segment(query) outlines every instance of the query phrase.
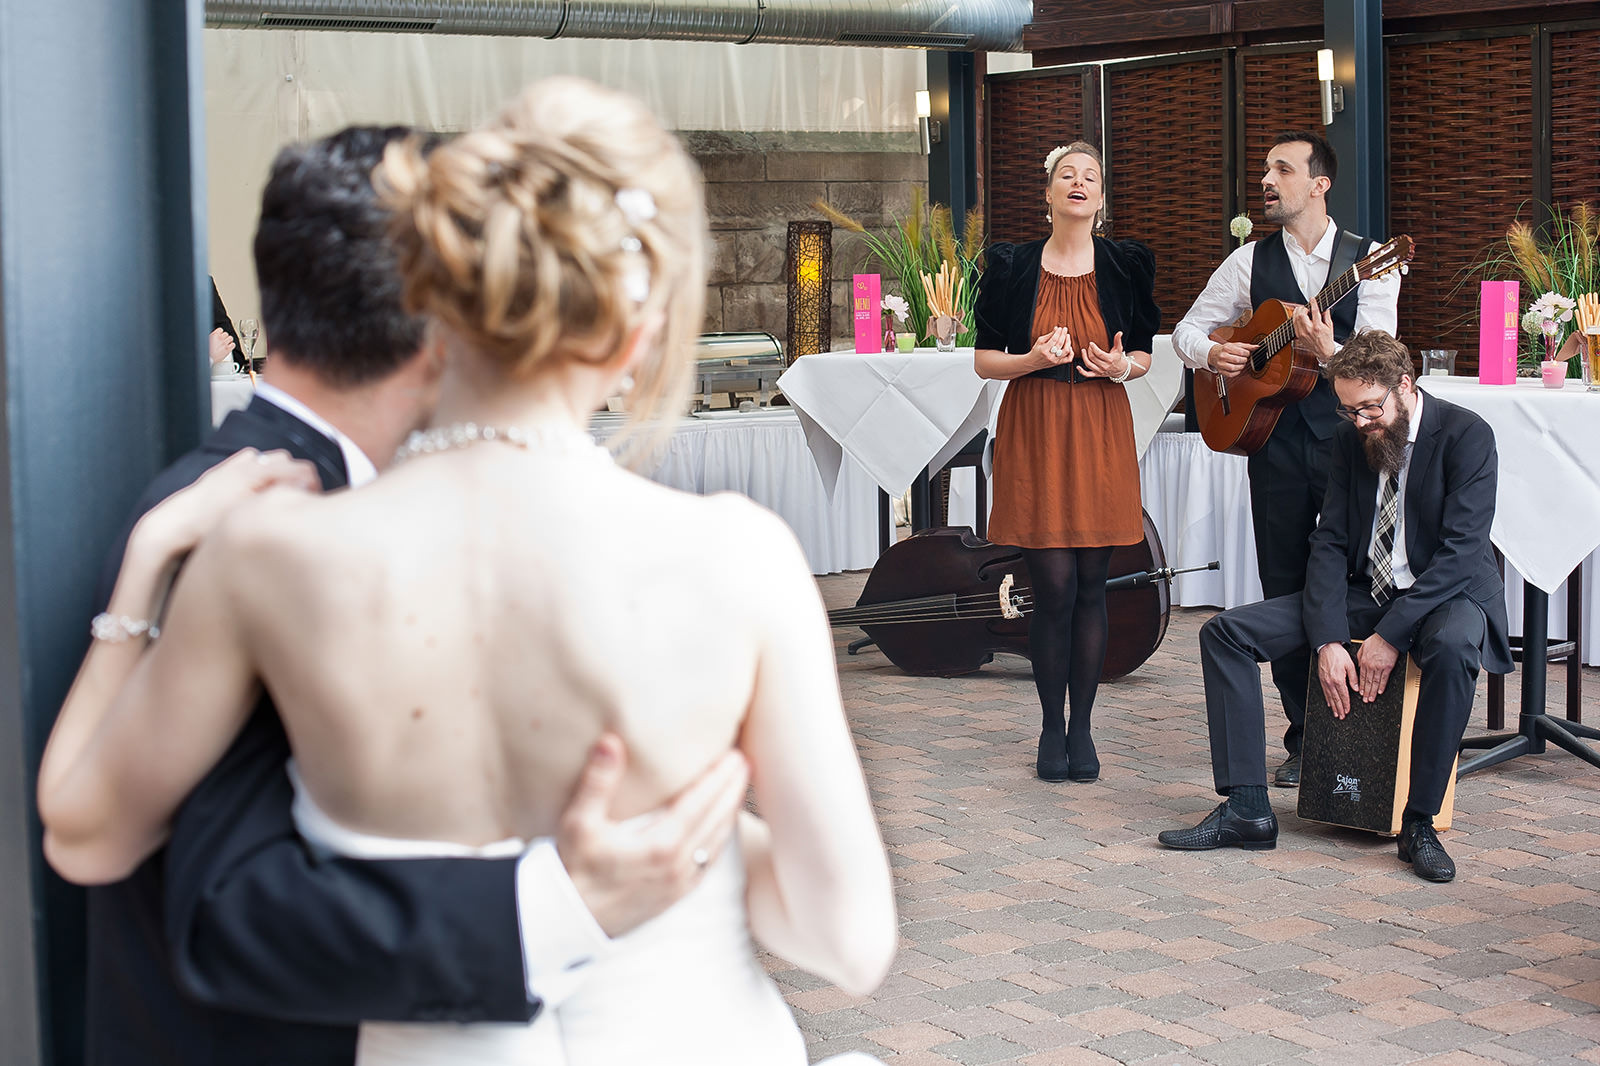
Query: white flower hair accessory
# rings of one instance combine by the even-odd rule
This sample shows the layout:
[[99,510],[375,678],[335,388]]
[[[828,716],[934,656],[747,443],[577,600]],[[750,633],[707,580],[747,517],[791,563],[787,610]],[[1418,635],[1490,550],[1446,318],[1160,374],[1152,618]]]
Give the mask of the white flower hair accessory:
[[657,217],[658,211],[653,196],[648,190],[637,187],[620,189],[615,193],[615,201],[620,211],[631,226],[636,228],[640,225]]
[[[646,189],[631,187],[617,190],[614,197],[616,205],[631,229],[635,229],[657,217],[658,209],[652,194]],[[650,288],[650,274],[647,264],[639,263],[629,268],[623,279],[624,290],[635,303],[642,304],[648,299]],[[642,252],[644,246],[636,234],[630,233],[622,238],[620,245],[625,252],[634,253]]]

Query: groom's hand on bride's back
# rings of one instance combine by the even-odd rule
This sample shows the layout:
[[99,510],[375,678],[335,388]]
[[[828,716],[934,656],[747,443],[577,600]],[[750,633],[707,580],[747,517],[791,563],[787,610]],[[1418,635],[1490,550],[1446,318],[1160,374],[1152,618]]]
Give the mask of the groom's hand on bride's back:
[[608,936],[617,937],[661,913],[688,892],[728,840],[748,788],[748,764],[740,752],[730,750],[697,779],[648,818],[616,822],[608,813],[625,768],[625,750],[619,738],[608,732],[597,741],[560,822],[556,840],[558,854],[585,905]]

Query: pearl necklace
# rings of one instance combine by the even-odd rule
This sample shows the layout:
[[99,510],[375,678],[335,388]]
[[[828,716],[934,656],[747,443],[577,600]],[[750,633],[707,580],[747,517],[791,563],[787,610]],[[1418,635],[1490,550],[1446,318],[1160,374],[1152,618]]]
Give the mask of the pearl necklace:
[[535,450],[560,455],[611,459],[610,453],[586,434],[574,428],[550,426],[527,428],[515,426],[481,426],[472,422],[463,422],[413,432],[395,454],[394,462],[398,464],[418,456],[465,448],[477,443],[498,441],[526,451]]

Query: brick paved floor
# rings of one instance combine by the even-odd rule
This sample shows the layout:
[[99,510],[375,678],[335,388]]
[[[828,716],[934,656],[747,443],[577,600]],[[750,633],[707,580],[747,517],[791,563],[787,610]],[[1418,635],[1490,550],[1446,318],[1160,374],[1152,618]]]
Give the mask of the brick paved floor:
[[[1454,884],[1431,886],[1397,861],[1394,841],[1298,820],[1293,790],[1272,790],[1282,829],[1276,851],[1171,853],[1153,843],[1157,830],[1192,824],[1214,805],[1195,636],[1210,611],[1177,609],[1164,645],[1142,669],[1099,692],[1095,735],[1103,772],[1097,784],[1045,784],[1032,775],[1038,711],[1026,662],[1005,656],[973,677],[955,680],[907,678],[873,652],[847,658],[842,644],[860,631],[837,631],[842,688],[895,872],[902,945],[891,975],[874,996],[857,1000],[773,959],[773,969],[807,1036],[814,1059],[848,1050],[865,1050],[899,1066],[1017,1062],[1045,1066],[1098,1063],[1537,1064],[1600,1062],[1600,772],[1563,753],[1526,757],[1460,781],[1455,828],[1443,837],[1460,870]],[[863,574],[820,579],[830,607],[854,603]],[[1600,723],[1600,670],[1587,670],[1585,719]],[[1551,707],[1563,706],[1559,671],[1551,670]],[[1482,682],[1473,731],[1484,729]]]

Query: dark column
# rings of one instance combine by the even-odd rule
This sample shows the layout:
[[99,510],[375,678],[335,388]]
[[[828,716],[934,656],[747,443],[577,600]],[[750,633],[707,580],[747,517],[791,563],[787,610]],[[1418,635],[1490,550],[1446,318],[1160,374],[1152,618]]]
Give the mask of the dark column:
[[1381,0],[1324,0],[1325,46],[1334,50],[1336,84],[1343,86],[1344,110],[1336,114],[1325,132],[1339,159],[1339,176],[1329,196],[1330,212],[1337,221],[1368,237],[1382,240],[1387,234],[1386,169],[1384,125],[1386,104]]
[[209,329],[209,294],[204,267],[201,0],[0,0],[0,253],[0,659],[0,899],[0,1030],[7,1064],[69,1066],[82,1058],[83,895],[55,878],[42,863],[33,793],[39,753],[85,648],[99,562],[146,480],[177,452],[194,445],[209,417],[204,338]]
[[931,51],[927,55],[927,80],[930,97],[931,121],[938,124],[939,138],[931,143],[929,158],[929,198],[931,202],[951,205],[958,234],[968,209],[977,204],[977,135],[976,131],[977,81],[975,57],[972,53]]

